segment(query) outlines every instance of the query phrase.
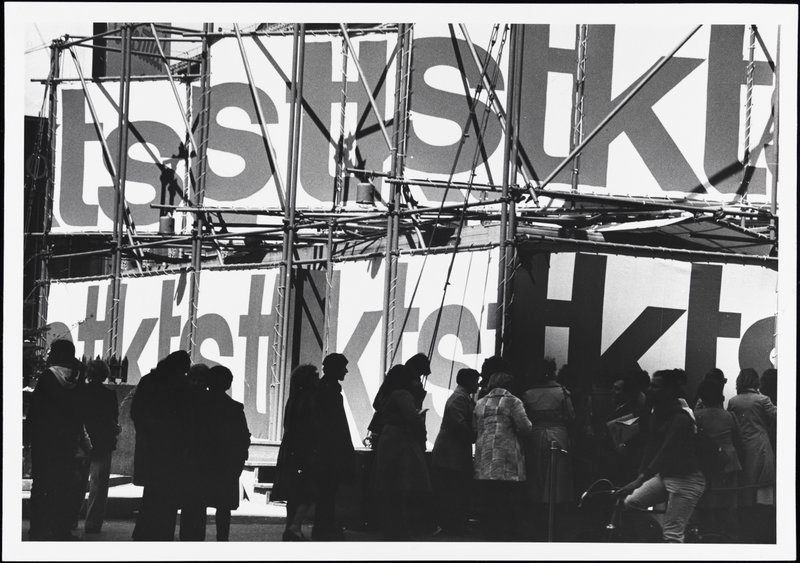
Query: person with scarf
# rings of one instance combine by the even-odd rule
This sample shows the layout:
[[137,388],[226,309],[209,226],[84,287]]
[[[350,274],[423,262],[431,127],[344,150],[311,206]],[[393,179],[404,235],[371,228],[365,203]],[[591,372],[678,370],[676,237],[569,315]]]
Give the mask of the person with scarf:
[[28,417],[31,427],[32,477],[30,539],[73,540],[79,539],[72,534],[76,480],[80,474],[79,451],[87,447],[78,386],[80,364],[76,358],[74,345],[69,340],[56,340],[51,344],[47,359],[47,368],[39,378],[32,395]]
[[643,457],[637,478],[620,489],[618,494],[625,495],[624,505],[627,509],[644,510],[667,500],[667,506],[662,525],[662,537],[665,542],[683,543],[687,524],[706,487],[706,480],[702,472],[696,449],[696,437],[697,427],[693,413],[683,398],[682,386],[687,379],[684,370],[674,369],[654,372],[648,394],[648,400],[652,408],[648,421],[648,429]]

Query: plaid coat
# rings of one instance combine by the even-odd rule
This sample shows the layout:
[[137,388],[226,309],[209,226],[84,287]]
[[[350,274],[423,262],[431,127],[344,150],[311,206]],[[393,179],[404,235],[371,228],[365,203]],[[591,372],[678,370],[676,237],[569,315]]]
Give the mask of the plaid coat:
[[495,388],[477,402],[473,415],[473,426],[477,433],[474,474],[475,478],[481,480],[525,481],[526,477],[524,457],[519,438],[531,430],[532,425],[525,412],[523,404],[520,400],[505,389]]

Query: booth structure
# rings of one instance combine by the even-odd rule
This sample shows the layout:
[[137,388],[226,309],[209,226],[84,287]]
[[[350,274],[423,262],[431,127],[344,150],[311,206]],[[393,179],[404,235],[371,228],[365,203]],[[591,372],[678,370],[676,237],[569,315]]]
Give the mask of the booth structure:
[[[27,328],[42,350],[55,338],[70,338],[82,357],[104,357],[124,366],[121,376],[131,386],[171,350],[187,349],[195,362],[226,364],[235,374],[231,395],[244,404],[254,444],[251,459],[268,459],[281,439],[288,378],[292,368],[340,351],[351,360],[343,387],[354,443],[361,445],[372,411],[371,403],[388,367],[422,351],[431,357],[432,373],[427,381],[428,439],[432,445],[458,368],[479,368],[484,358],[502,353],[522,374],[545,355],[570,366],[588,388],[604,386],[612,375],[635,365],[647,370],[686,368],[691,388],[714,365],[731,375],[744,366],[763,370],[775,363],[778,249],[779,27],[716,25],[674,27],[597,25],[261,24],[181,28],[161,23],[96,24],[97,35],[55,40],[42,114],[28,167],[30,205],[25,235],[34,319]],[[77,54],[83,49],[94,50],[91,70]]]

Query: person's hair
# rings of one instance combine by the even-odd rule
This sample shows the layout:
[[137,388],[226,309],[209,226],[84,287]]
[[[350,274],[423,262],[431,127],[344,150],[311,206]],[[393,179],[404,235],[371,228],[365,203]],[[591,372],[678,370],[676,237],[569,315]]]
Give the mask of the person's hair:
[[210,368],[209,389],[213,391],[227,391],[231,386],[233,378],[233,375],[230,369],[222,365],[217,365]]
[[202,363],[198,363],[190,366],[188,373],[188,378],[190,382],[206,388],[208,386],[210,378],[210,367]]
[[487,358],[484,361],[481,368],[481,376],[484,380],[488,380],[493,374],[498,372],[511,373],[510,365],[500,356],[495,355]]
[[191,360],[188,352],[181,350],[173,352],[160,361],[157,368],[166,375],[171,375],[182,376],[187,374],[191,366]]
[[653,378],[660,377],[667,388],[677,391],[680,391],[682,387],[686,382],[686,375],[683,369],[670,369],[668,370],[661,370],[657,371],[653,374]]
[[759,389],[761,393],[770,397],[773,403],[776,403],[777,389],[777,369],[773,368],[768,368],[763,373],[760,379]]
[[551,357],[545,357],[542,361],[541,365],[541,369],[542,377],[548,380],[555,379],[557,374],[557,367],[555,359]]
[[704,377],[705,380],[715,380],[720,382],[724,384],[727,380],[724,375],[721,369],[713,368],[707,372]]
[[510,374],[503,372],[495,372],[490,378],[488,386],[488,390],[492,390],[496,388],[501,388],[506,390],[510,390],[514,383],[514,377]]
[[724,385],[721,381],[713,379],[704,379],[700,384],[698,388],[698,398],[707,406],[722,406],[724,401],[723,386]]
[[343,354],[339,353],[331,353],[326,356],[323,360],[322,364],[323,368],[330,367],[334,368],[339,367],[343,367],[348,364],[348,360]]
[[428,357],[423,353],[418,353],[410,358],[405,362],[405,366],[418,374],[422,374],[428,372],[430,369],[430,363]]
[[385,398],[388,398],[389,394],[394,391],[400,389],[409,389],[412,377],[418,377],[410,371],[406,365],[400,364],[396,364],[390,368],[385,377],[381,387]]
[[757,372],[752,368],[743,368],[740,372],[736,380],[736,389],[737,393],[741,393],[748,389],[758,390],[759,386],[759,378]]
[[464,386],[468,386],[472,384],[477,382],[480,376],[479,372],[473,369],[469,368],[463,368],[458,371],[456,379],[457,384]]
[[87,373],[87,379],[91,382],[96,382],[101,383],[107,380],[110,374],[110,370],[108,365],[103,359],[96,359],[88,362],[86,373]]
[[71,341],[64,339],[60,339],[52,342],[50,346],[50,351],[48,355],[48,362],[51,364],[71,364],[74,359],[75,353],[75,349],[74,345]]
[[303,364],[298,366],[291,372],[290,379],[290,396],[305,392],[314,386],[317,382],[319,378],[319,374],[316,366],[309,364]]

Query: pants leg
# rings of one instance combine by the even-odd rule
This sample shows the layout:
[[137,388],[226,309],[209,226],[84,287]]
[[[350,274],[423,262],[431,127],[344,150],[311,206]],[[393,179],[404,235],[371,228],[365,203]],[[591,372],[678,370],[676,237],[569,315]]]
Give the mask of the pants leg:
[[179,537],[181,541],[204,541],[206,534],[206,507],[201,504],[194,504],[184,505],[181,509]]
[[330,472],[321,478],[317,492],[314,522],[312,533],[312,538],[323,539],[327,536],[329,540],[331,534],[337,535],[341,531],[337,528],[335,516],[335,499],[338,488],[338,480]]
[[633,491],[624,501],[625,508],[639,510],[646,510],[650,507],[665,501],[668,497],[668,493],[660,475],[657,474],[645,482],[638,488]]
[[99,532],[102,527],[108,495],[111,463],[111,451],[107,454],[92,458],[90,465],[89,482],[89,495],[87,503],[87,514],[85,524],[86,531],[95,531]]
[[685,528],[697,504],[705,489],[705,479],[701,471],[687,476],[663,478],[663,481],[669,495],[668,503],[662,526],[664,542],[683,543]]
[[215,513],[216,533],[216,541],[229,541],[231,518],[231,509],[217,508]]
[[139,512],[133,534],[133,541],[173,541],[177,517],[177,507],[163,490],[158,490],[150,486],[145,486]]

